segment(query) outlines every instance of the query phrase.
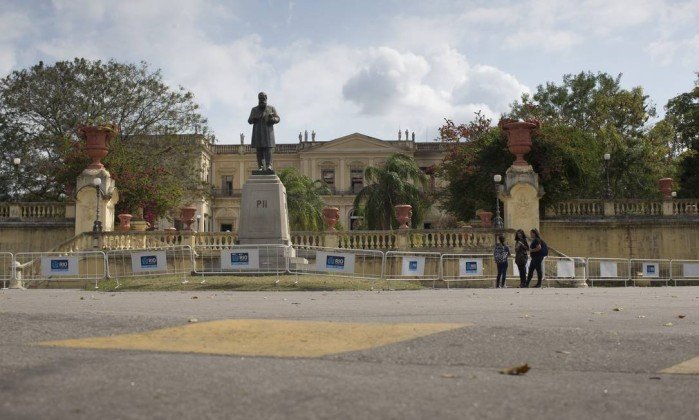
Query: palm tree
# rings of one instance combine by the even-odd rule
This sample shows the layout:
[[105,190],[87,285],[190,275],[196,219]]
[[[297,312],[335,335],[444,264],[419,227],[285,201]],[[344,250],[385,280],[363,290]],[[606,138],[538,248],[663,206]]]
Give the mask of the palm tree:
[[412,224],[415,228],[421,221],[430,204],[422,191],[426,188],[428,177],[420,170],[413,158],[404,154],[397,153],[391,156],[383,167],[367,167],[364,174],[367,185],[359,192],[354,201],[354,207],[364,218],[364,225],[369,229],[389,229],[397,227],[394,211],[394,206],[400,204],[410,204],[413,208]]
[[288,167],[281,170],[278,175],[286,189],[290,226],[292,230],[310,231],[323,229],[323,221],[321,215],[324,203],[320,195],[330,194],[330,191],[326,184],[318,180],[314,181],[309,177],[302,174],[294,167]]

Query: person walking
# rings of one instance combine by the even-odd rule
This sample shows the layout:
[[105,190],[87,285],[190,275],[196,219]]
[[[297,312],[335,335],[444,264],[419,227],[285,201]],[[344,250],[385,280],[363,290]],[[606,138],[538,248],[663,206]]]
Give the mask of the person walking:
[[501,234],[498,238],[498,242],[494,249],[494,260],[497,266],[496,288],[504,288],[505,286],[507,267],[508,269],[508,259],[510,255],[510,251],[509,247],[505,245],[505,238]]
[[527,274],[527,265],[529,250],[529,246],[524,230],[520,229],[515,232],[515,263],[518,269],[520,278],[520,288],[524,288],[526,284]]
[[525,287],[529,287],[534,271],[537,271],[537,284],[533,287],[540,288],[542,284],[543,271],[542,270],[542,264],[544,259],[548,254],[548,248],[545,242],[541,238],[539,231],[533,228],[530,232],[530,236],[532,237],[532,241],[530,245],[530,253],[531,259],[526,282]]

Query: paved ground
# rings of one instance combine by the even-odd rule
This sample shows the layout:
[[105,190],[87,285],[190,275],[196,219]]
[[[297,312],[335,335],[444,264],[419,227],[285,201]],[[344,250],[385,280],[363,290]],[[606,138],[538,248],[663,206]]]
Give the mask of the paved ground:
[[[622,288],[518,290],[434,290],[395,292],[232,292],[98,293],[58,290],[0,291],[0,418],[305,418],[557,418],[636,418],[699,419],[699,374],[699,332],[699,287],[671,288]],[[502,375],[500,369],[527,363],[532,369],[523,376]],[[281,357],[286,344],[310,356]],[[99,341],[108,349],[57,347],[55,342],[86,348]],[[275,325],[254,320],[297,320],[305,322]],[[153,337],[160,338],[153,351],[133,350],[153,342]],[[689,374],[666,374],[659,371],[689,361],[675,370]],[[253,353],[241,353],[240,343],[252,343]],[[413,323],[433,325],[410,333]],[[190,348],[176,349],[186,335]],[[247,335],[233,334],[243,324]],[[226,349],[219,355],[205,354],[219,348]],[[275,335],[265,336],[265,324]],[[37,345],[52,340],[52,346]],[[226,346],[227,339],[239,344]]]

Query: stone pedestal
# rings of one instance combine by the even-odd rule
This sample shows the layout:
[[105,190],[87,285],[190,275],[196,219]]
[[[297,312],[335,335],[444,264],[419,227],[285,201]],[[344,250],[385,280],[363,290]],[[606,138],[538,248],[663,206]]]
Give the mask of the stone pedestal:
[[287,245],[291,244],[286,195],[285,188],[278,177],[274,174],[266,175],[257,175],[253,174],[244,185],[241,200],[241,210],[238,234],[238,240],[241,245],[250,244],[264,244]]
[[[238,245],[290,245],[291,241],[285,188],[276,174],[266,172],[262,174],[253,174],[243,186],[238,234]],[[295,257],[294,251],[290,250],[285,251],[281,248],[259,248],[259,263],[262,270],[271,270],[281,269],[286,257]]]
[[[96,218],[96,209],[98,204],[99,206],[99,219],[102,223],[102,231],[114,231],[115,207],[119,199],[118,191],[115,187],[115,183],[106,169],[85,169],[78,178],[76,186],[75,221],[75,235],[85,232],[92,232],[94,222]],[[102,179],[100,189],[99,204],[96,190],[93,184],[93,180],[98,177]]]
[[504,224],[506,229],[521,229],[528,233],[533,228],[539,229],[539,222],[540,218],[539,207],[539,200],[543,196],[544,192],[538,181],[538,176],[530,165],[513,165],[506,171],[504,186],[499,192],[499,195],[504,204]]

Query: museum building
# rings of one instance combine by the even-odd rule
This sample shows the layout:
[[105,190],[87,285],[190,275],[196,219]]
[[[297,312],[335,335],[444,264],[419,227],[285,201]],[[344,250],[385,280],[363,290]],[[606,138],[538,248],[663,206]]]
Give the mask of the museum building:
[[[327,141],[315,141],[315,132],[310,142],[307,135],[303,138],[299,133],[299,143],[276,145],[273,162],[275,171],[294,166],[303,174],[314,180],[323,180],[333,194],[323,196],[324,204],[340,208],[340,221],[345,229],[355,229],[360,225],[358,217],[354,215],[353,202],[356,195],[365,185],[364,169],[369,166],[381,166],[393,154],[402,153],[413,157],[420,168],[430,176],[430,183],[433,188],[437,182],[429,169],[442,161],[446,149],[445,144],[437,142],[417,142],[413,139],[382,140],[359,133],[355,133]],[[201,159],[202,177],[211,188],[210,197],[198,198],[194,204],[197,208],[197,216],[194,228],[198,231],[237,231],[240,212],[240,200],[244,183],[256,168],[256,151],[248,144],[242,144],[244,139],[241,134],[241,145],[221,144],[210,144],[205,147]],[[434,208],[423,221],[425,228],[431,228],[442,215]]]

